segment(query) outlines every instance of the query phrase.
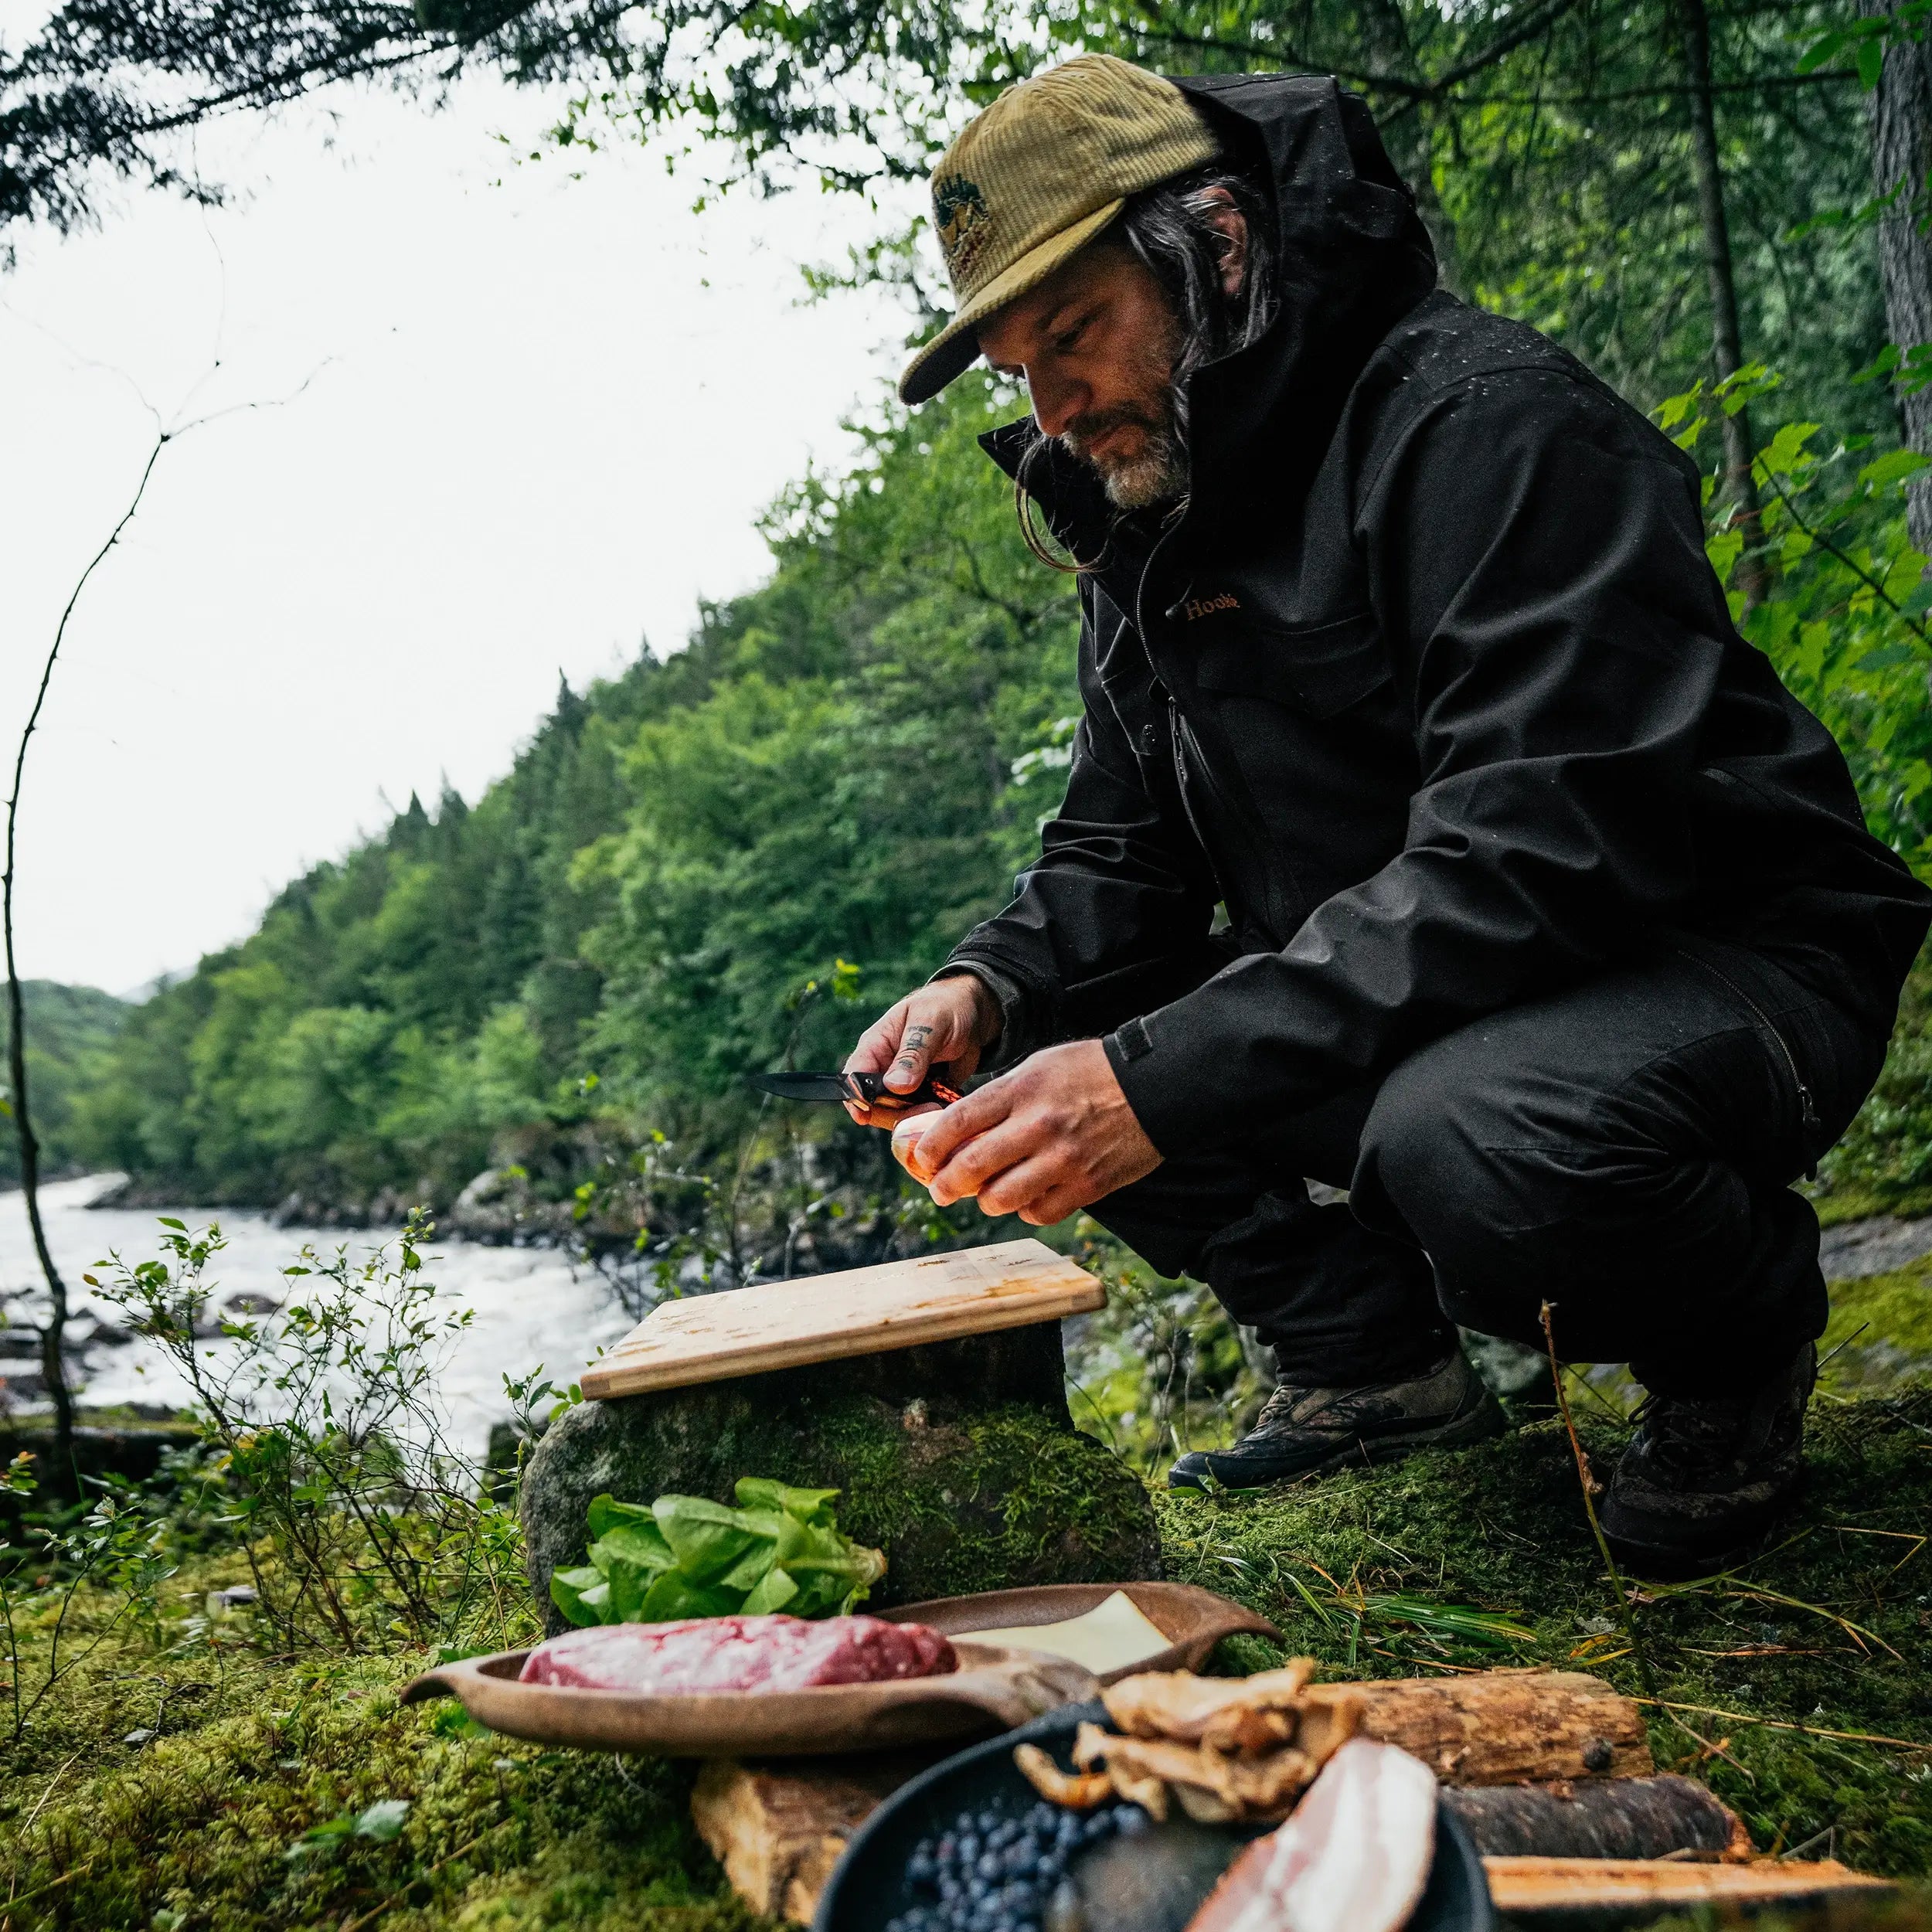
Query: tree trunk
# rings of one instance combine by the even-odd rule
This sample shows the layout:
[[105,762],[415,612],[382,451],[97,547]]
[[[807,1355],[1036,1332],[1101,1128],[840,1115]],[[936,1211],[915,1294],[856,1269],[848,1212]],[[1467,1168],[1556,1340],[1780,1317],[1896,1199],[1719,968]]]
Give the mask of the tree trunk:
[[46,1282],[49,1300],[49,1317],[41,1329],[42,1378],[53,1406],[56,1468],[44,1473],[55,1494],[78,1498],[79,1484],[74,1464],[73,1401],[66,1378],[63,1350],[69,1310],[65,1284],[53,1259],[44,1233],[39,1198],[38,1142],[32,1126],[25,1053],[24,999],[14,962],[12,918],[12,821],[9,818],[8,866],[5,881],[5,946],[8,969],[9,1063],[11,1107],[21,1168],[22,1189],[35,1248]]
[[[1713,361],[1720,383],[1736,375],[1744,365],[1733,260],[1715,121],[1709,22],[1705,0],[1680,0],[1679,39],[1691,117],[1693,167],[1712,317]],[[1750,549],[1760,532],[1760,507],[1752,470],[1754,448],[1747,408],[1722,417],[1726,482],[1733,522],[1743,526],[1747,546],[1734,574],[1748,609],[1763,601],[1767,586],[1764,561]]]
[[[1916,39],[1893,43],[1885,55],[1879,83],[1871,99],[1870,121],[1875,191],[1881,199],[1900,190],[1898,201],[1880,218],[1879,245],[1888,335],[1902,351],[1932,341],[1932,240],[1924,230],[1928,213],[1927,173],[1932,168],[1932,52]],[[1903,436],[1910,448],[1932,456],[1932,388],[1910,396],[1894,390]],[[1932,474],[1920,474],[1907,486],[1907,519],[1911,543],[1919,551],[1932,556]],[[1878,17],[1891,11],[1879,0],[1862,0],[1861,10],[1867,17]]]

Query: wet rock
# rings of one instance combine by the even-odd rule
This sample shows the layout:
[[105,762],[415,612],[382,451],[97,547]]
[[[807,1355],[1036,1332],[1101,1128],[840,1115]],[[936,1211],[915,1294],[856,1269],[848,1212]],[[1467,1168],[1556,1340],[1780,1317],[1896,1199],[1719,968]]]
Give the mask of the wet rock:
[[228,1296],[222,1304],[224,1312],[231,1317],[245,1318],[248,1317],[267,1315],[277,1311],[282,1305],[281,1298],[253,1291],[243,1290]]
[[518,1246],[546,1245],[568,1238],[575,1226],[570,1203],[543,1200],[535,1194],[526,1175],[513,1168],[492,1168],[477,1175],[463,1189],[440,1226],[442,1233],[482,1243]]
[[1932,1252],[1932,1216],[1909,1220],[1883,1215],[1841,1223],[1824,1230],[1821,1239],[1820,1264],[1828,1281],[1861,1279],[1900,1269]]
[[[163,1458],[171,1451],[191,1447],[198,1439],[194,1427],[168,1410],[162,1418],[151,1422],[80,1423],[73,1429],[74,1464],[82,1479],[117,1475],[134,1483],[148,1482],[162,1472]],[[55,1453],[55,1435],[50,1417],[40,1414],[9,1418],[0,1414],[0,1466],[22,1453],[33,1456],[44,1484]],[[20,1506],[16,1498],[0,1499],[0,1536],[17,1531]]]
[[1546,1403],[1554,1409],[1547,1357],[1544,1353],[1508,1339],[1464,1328],[1460,1331],[1464,1351],[1481,1379],[1494,1393],[1521,1406]]
[[1059,1329],[1046,1325],[652,1395],[579,1404],[561,1414],[529,1457],[521,1502],[532,1585],[546,1610],[550,1571],[584,1560],[587,1505],[600,1492],[643,1502],[672,1492],[730,1500],[735,1479],[751,1475],[840,1489],[839,1522],[849,1535],[885,1549],[889,1568],[870,1600],[878,1607],[1027,1584],[1151,1578],[1161,1574],[1158,1543],[1148,1496],[1139,1479],[1103,1444],[1073,1430],[1065,1403]]

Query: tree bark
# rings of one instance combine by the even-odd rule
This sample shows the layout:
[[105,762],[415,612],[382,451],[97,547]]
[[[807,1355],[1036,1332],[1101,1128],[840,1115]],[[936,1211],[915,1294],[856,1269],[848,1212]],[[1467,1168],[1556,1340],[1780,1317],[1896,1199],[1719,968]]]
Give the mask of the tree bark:
[[10,1100],[21,1171],[22,1189],[35,1248],[48,1288],[49,1314],[40,1332],[43,1381],[53,1406],[55,1468],[43,1473],[55,1494],[78,1498],[79,1482],[74,1464],[73,1400],[66,1377],[63,1351],[69,1311],[66,1290],[46,1240],[39,1199],[39,1145],[32,1124],[25,1051],[24,999],[15,963],[12,920],[14,818],[21,779],[16,767],[14,796],[9,811],[4,891],[5,955],[8,975],[9,1060]]
[[[1712,318],[1713,362],[1719,383],[1730,379],[1744,366],[1733,260],[1715,119],[1709,21],[1705,0],[1680,0],[1679,36],[1690,114],[1694,176]],[[1733,522],[1743,526],[1747,546],[1733,578],[1743,593],[1747,609],[1762,602],[1767,587],[1764,562],[1751,550],[1760,532],[1760,505],[1753,474],[1753,445],[1748,409],[1740,408],[1721,417],[1726,488]]]
[[81,1485],[74,1457],[73,1400],[66,1373],[63,1345],[70,1311],[67,1291],[46,1242],[39,1199],[39,1145],[32,1128],[26,1055],[24,1000],[15,953],[15,891],[17,874],[17,835],[28,753],[39,721],[70,617],[89,581],[137,513],[162,450],[179,431],[158,430],[131,498],[111,532],[83,570],[64,607],[40,674],[34,700],[17,746],[12,788],[6,803],[3,871],[0,869],[0,926],[7,980],[11,1101],[21,1163],[22,1190],[36,1254],[49,1291],[49,1313],[41,1336],[43,1379],[54,1408],[56,1469],[47,1473],[56,1493],[79,1501]]
[[[1495,1672],[1447,1680],[1399,1679],[1311,1686],[1304,1726],[1323,1710],[1354,1702],[1361,1704],[1360,1734],[1406,1750],[1427,1764],[1446,1784],[1495,1784],[1648,1776],[1655,1770],[1639,1706],[1600,1679],[1578,1672]],[[1320,1738],[1311,1736],[1307,1746],[1318,1759],[1323,1753]]]
[[1681,1777],[1665,1775],[1519,1785],[1453,1786],[1444,1790],[1444,1803],[1464,1825],[1479,1854],[1487,1855],[1646,1859],[1691,1856],[1705,1859],[1748,1860],[1753,1852],[1745,1826],[1706,1787]]
[[[1932,168],[1932,53],[1917,39],[1896,41],[1886,51],[1879,84],[1869,100],[1874,188],[1879,199],[1898,192],[1898,200],[1880,217],[1880,259],[1889,338],[1903,351],[1932,341],[1932,240],[1924,229],[1929,213],[1927,174]],[[1932,455],[1932,388],[1909,396],[1895,388],[1894,395],[1905,442],[1921,454]],[[1921,474],[1907,485],[1907,520],[1911,543],[1920,552],[1932,556],[1932,475]],[[1893,10],[1880,0],[1861,0],[1861,12],[1868,18],[1882,17]]]

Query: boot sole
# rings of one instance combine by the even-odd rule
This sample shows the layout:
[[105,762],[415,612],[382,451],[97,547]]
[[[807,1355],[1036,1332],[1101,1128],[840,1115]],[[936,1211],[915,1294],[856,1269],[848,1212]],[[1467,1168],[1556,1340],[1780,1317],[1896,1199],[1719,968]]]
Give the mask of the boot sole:
[[1618,1566],[1638,1578],[1673,1582],[1719,1574],[1733,1568],[1760,1548],[1785,1516],[1804,1486],[1806,1471],[1802,1467],[1776,1499],[1726,1535],[1726,1541],[1716,1547],[1651,1543],[1619,1535],[1603,1526],[1605,1543]]
[[[1243,1475],[1231,1481],[1209,1470],[1218,1486],[1230,1490],[1257,1489],[1356,1467],[1394,1461],[1427,1449],[1462,1447],[1505,1434],[1509,1422],[1494,1396],[1485,1391],[1481,1401],[1468,1413],[1425,1429],[1391,1436],[1356,1438],[1315,1462],[1299,1465],[1275,1475]],[[1204,1490],[1207,1485],[1192,1474],[1168,1472],[1168,1488]]]

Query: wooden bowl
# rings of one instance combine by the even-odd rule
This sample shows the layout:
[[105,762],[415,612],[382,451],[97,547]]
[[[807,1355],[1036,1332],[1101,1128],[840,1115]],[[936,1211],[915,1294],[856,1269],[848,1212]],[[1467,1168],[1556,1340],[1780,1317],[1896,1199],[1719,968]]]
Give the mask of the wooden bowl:
[[891,1622],[925,1624],[958,1641],[972,1630],[1014,1628],[1060,1622],[1081,1616],[1119,1590],[1170,1641],[1168,1648],[1138,1662],[1101,1675],[1097,1679],[1104,1686],[1144,1672],[1200,1670],[1222,1638],[1251,1633],[1280,1642],[1282,1634],[1268,1619],[1209,1590],[1185,1583],[1136,1581],[1034,1587],[937,1600],[869,1613]]
[[1080,1665],[1041,1654],[962,1641],[956,1644],[960,1668],[945,1675],[777,1692],[661,1695],[518,1682],[527,1650],[457,1661],[418,1675],[400,1694],[404,1704],[444,1696],[456,1696],[472,1717],[493,1730],[539,1743],[687,1757],[821,1756],[889,1750],[986,1736],[1097,1696],[1098,1681]]

